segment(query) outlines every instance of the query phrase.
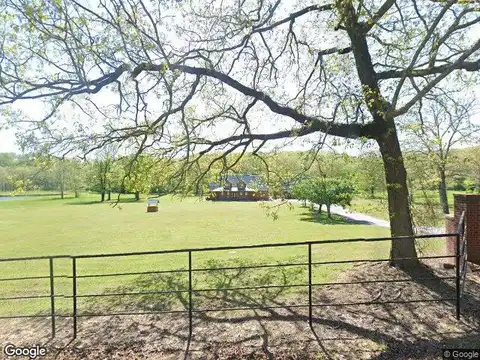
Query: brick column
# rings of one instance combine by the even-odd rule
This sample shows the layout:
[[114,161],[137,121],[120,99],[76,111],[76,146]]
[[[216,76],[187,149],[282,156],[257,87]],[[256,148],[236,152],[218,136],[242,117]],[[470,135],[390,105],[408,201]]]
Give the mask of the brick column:
[[467,246],[468,260],[475,264],[480,265],[480,195],[466,195],[466,220]]
[[[468,260],[473,263],[480,265],[480,195],[468,194],[454,194],[454,212],[453,216],[446,216],[446,232],[449,233],[456,232],[460,217],[463,211],[465,211],[465,219],[466,227]],[[447,254],[454,254],[456,249],[455,238],[447,239]]]

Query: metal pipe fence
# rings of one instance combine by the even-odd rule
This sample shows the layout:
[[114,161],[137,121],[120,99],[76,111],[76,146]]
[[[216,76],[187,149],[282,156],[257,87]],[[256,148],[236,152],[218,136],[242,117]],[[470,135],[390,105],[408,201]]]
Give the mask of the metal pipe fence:
[[[450,301],[455,303],[456,317],[460,318],[463,272],[460,267],[461,262],[466,263],[466,254],[463,229],[460,223],[458,233],[393,237],[345,239],[247,245],[197,248],[121,253],[94,254],[88,255],[67,255],[11,258],[0,258],[0,271],[2,263],[15,262],[24,262],[29,263],[41,261],[48,262],[48,275],[0,278],[0,282],[20,282],[26,280],[49,279],[49,293],[41,295],[13,296],[0,297],[0,301],[16,301],[32,299],[50,299],[50,308],[48,314],[17,314],[0,316],[0,319],[50,318],[52,338],[56,336],[56,318],[72,318],[73,338],[78,336],[78,319],[85,317],[143,315],[172,314],[184,314],[188,316],[189,335],[193,335],[193,314],[220,311],[262,310],[284,308],[280,305],[272,306],[233,307],[207,308],[203,309],[195,308],[193,298],[195,294],[211,291],[221,291],[228,292],[250,290],[296,288],[308,288],[308,298],[305,304],[287,305],[291,308],[308,308],[309,325],[312,325],[314,308],[325,307],[337,307],[367,305],[441,302]],[[317,283],[313,281],[313,267],[323,265],[363,263],[368,262],[387,262],[393,259],[353,259],[333,261],[313,261],[312,251],[314,247],[328,244],[351,243],[372,243],[386,241],[405,241],[409,239],[445,239],[451,237],[456,237],[456,254],[441,256],[421,256],[417,259],[441,259],[456,258],[456,276],[444,277],[362,280],[354,281]],[[362,284],[389,283],[405,283],[419,281],[438,281],[440,280],[455,280],[456,297],[448,298],[399,300],[337,303],[314,303],[313,290],[318,287],[329,286],[345,286]],[[274,284],[216,288],[194,288],[193,281],[196,273],[227,270],[264,269],[282,267],[302,267],[307,269],[306,282],[280,285]],[[260,264],[240,266],[208,267],[193,268],[193,255],[207,252],[231,250],[280,248],[278,247],[305,247],[307,262],[299,262],[272,264]],[[104,293],[79,293],[77,280],[109,277],[154,275],[158,274],[188,274],[187,288],[179,290],[143,291]],[[161,295],[186,294],[187,304],[183,310],[168,310],[133,312],[129,311],[88,313],[79,312],[78,299],[149,295]],[[77,268],[78,262],[87,259],[104,259],[121,258],[137,256],[167,255],[170,254],[186,254],[186,269],[161,270],[92,274],[80,274]],[[55,290],[56,279],[60,278],[71,280],[71,295],[57,294]],[[71,263],[71,275],[55,275],[55,262],[68,259]],[[71,299],[71,314],[57,314],[56,302],[58,298]],[[397,258],[396,261],[412,259],[410,258]]]

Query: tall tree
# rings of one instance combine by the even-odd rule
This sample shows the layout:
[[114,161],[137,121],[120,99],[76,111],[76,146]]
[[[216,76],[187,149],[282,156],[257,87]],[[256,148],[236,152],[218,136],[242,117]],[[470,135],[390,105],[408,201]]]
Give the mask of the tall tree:
[[406,130],[410,147],[425,156],[431,166],[435,169],[438,179],[438,190],[440,203],[444,214],[449,214],[449,207],[447,193],[447,173],[449,166],[452,162],[452,150],[460,145],[476,143],[480,132],[480,127],[472,123],[470,119],[475,110],[475,99],[466,98],[463,90],[456,93],[452,92],[434,93],[430,94],[418,103],[418,111],[413,121],[409,121],[401,127]]
[[114,166],[117,159],[118,148],[115,145],[109,144],[96,152],[96,157],[93,163],[90,175],[90,188],[101,194],[101,202],[105,201],[105,197],[108,193],[108,200],[110,200],[110,195],[112,188],[112,178],[115,177]]
[[[480,39],[472,35],[480,20],[477,1],[386,0],[382,2],[353,0],[283,2],[279,0],[185,1],[119,0],[89,3],[73,0],[28,2],[23,0],[5,0],[2,4],[2,43],[0,77],[0,104],[13,122],[31,126],[31,132],[26,131],[25,144],[39,144],[44,151],[58,152],[72,147],[86,152],[113,142],[134,148],[137,153],[155,149],[159,156],[182,159],[177,177],[186,172],[207,153],[221,150],[225,156],[235,151],[257,153],[270,140],[306,138],[314,151],[324,142],[325,134],[348,139],[370,139],[376,143],[382,156],[387,187],[392,236],[413,235],[408,197],[407,178],[397,131],[397,121],[431,91],[480,68],[478,57]],[[45,106],[45,116],[32,119],[8,105],[30,99],[42,100]],[[392,241],[391,258],[417,257],[413,239]],[[75,119],[70,115],[74,109],[86,119]],[[416,261],[392,261],[402,265],[414,265]]]

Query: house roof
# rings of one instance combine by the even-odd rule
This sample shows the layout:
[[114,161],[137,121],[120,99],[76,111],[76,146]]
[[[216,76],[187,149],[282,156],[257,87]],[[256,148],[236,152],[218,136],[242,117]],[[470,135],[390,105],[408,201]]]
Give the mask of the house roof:
[[260,184],[261,180],[259,176],[253,175],[239,174],[235,174],[237,175],[228,175],[225,180],[229,182],[233,185],[231,186],[235,186],[241,181],[243,181],[246,185],[255,183],[256,184]]
[[268,186],[262,183],[261,180],[260,176],[255,175],[241,174],[238,174],[234,175],[229,175],[224,179],[228,182],[232,184],[232,187],[238,187],[238,183],[242,181],[247,185],[247,189],[250,184],[250,186],[252,191],[256,190],[263,191],[268,191]]
[[215,183],[210,183],[208,186],[210,191],[212,191],[219,187],[219,185]]
[[222,187],[218,187],[210,191],[215,192],[219,192],[230,191],[234,192],[241,191],[250,191],[254,192],[258,190],[251,188],[247,187],[243,190],[238,190],[238,187],[233,187],[232,185],[232,188],[228,190],[226,190]]

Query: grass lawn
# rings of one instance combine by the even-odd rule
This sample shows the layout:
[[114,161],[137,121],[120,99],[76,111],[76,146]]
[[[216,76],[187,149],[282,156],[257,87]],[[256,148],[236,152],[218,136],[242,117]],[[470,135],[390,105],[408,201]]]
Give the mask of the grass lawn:
[[[69,198],[63,200],[47,197],[25,199],[13,201],[0,201],[0,258],[51,255],[71,255],[144,251],[283,242],[301,242],[311,240],[389,236],[389,229],[372,226],[346,223],[339,217],[330,220],[312,213],[309,209],[298,206],[292,209],[280,208],[278,221],[266,216],[266,211],[257,203],[235,202],[209,202],[191,198],[185,199],[161,197],[159,213],[146,213],[145,202],[134,202],[128,199],[115,208],[106,203],[97,203],[98,196],[86,195],[78,199]],[[77,275],[167,270],[185,268],[188,263],[186,254],[113,258],[79,259],[77,263]],[[246,250],[193,253],[193,267],[198,268],[209,264],[224,265],[227,260],[230,265],[241,262],[274,263],[292,260],[303,262],[307,260],[307,246]],[[48,259],[34,262],[0,262],[0,297],[49,294],[49,280],[1,281],[2,278],[29,276],[48,276]],[[354,243],[315,245],[313,249],[313,261],[388,258],[389,242],[373,243]],[[78,294],[102,293],[119,287],[142,283],[137,276],[78,278]],[[48,313],[50,298],[36,300],[14,301],[0,301],[0,315],[43,312]],[[323,282],[333,278],[338,270],[345,269],[347,265],[323,265],[314,267],[314,281]],[[71,296],[72,278],[55,278],[55,290],[57,295]],[[59,259],[54,262],[55,276],[71,276],[71,259]],[[72,299],[68,298],[57,298],[57,307],[59,313],[70,311]],[[195,273],[195,287],[211,285],[201,273]],[[306,268],[302,267],[302,272],[290,275],[306,280]],[[88,299],[83,298],[79,300],[79,307],[87,305]],[[250,278],[253,286],[258,278],[252,273]],[[279,280],[280,270],[276,271],[273,280]],[[144,287],[148,288],[152,285],[144,283]],[[185,277],[180,281],[185,284]]]
[[[357,212],[368,214],[375,217],[386,220],[389,220],[388,211],[387,193],[381,194],[380,193],[374,198],[356,197],[351,204],[350,209]],[[434,191],[429,191],[425,193],[418,191],[414,193],[413,200],[414,205],[418,205],[419,211],[422,211],[421,206],[427,202],[426,196],[428,196],[428,201],[436,206],[437,206],[437,215],[434,223],[429,225],[431,226],[444,227],[444,220],[439,201],[438,192]],[[460,191],[448,191],[447,194],[451,213],[453,210],[454,194],[464,193]]]

